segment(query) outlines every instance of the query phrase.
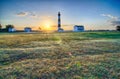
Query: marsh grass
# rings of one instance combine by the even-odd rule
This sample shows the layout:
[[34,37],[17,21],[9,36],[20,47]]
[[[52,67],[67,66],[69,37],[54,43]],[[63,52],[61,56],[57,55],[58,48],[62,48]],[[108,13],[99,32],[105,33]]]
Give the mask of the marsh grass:
[[1,34],[0,37],[0,79],[119,79],[120,77],[120,33],[118,32],[81,32],[73,33],[69,32],[71,33],[57,33],[29,34],[24,34],[20,33],[14,34]]

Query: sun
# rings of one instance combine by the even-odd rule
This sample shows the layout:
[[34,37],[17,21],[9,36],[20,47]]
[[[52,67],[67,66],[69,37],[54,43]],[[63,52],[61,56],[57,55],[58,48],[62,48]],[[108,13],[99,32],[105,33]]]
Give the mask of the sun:
[[40,23],[41,32],[42,31],[46,31],[44,32],[48,31],[52,31],[56,30],[56,22],[54,20],[50,19],[44,19],[46,20],[42,20]]
[[42,30],[47,31],[49,31],[54,30],[53,25],[54,27],[54,23],[52,21],[48,20],[47,20],[43,22],[42,25]]
[[50,23],[46,23],[43,25],[43,29],[46,31],[52,30],[52,24]]
[[45,26],[44,27],[49,30],[51,27],[51,25],[49,24],[45,24]]

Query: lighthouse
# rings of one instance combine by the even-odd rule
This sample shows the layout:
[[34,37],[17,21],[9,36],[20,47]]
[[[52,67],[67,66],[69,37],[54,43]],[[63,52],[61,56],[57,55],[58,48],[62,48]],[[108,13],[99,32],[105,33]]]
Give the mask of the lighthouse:
[[61,26],[61,20],[60,16],[61,16],[60,12],[58,12],[58,30],[60,30]]
[[58,14],[58,32],[63,32],[63,29],[61,27],[61,16],[60,18],[61,15],[59,11]]

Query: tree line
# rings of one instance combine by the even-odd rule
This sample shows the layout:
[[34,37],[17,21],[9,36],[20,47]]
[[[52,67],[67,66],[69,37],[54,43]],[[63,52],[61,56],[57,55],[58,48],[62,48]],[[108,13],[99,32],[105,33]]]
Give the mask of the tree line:
[[7,27],[3,28],[2,27],[1,23],[0,26],[0,32],[9,32],[10,27],[11,29],[14,28],[14,25],[9,24],[5,26]]

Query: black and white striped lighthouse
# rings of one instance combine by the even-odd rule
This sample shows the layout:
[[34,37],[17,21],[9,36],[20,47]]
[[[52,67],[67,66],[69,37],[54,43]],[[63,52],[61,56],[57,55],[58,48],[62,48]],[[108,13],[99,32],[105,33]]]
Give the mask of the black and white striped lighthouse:
[[61,27],[61,16],[60,18],[61,15],[59,11],[58,14],[58,32],[63,32],[64,31]]
[[58,32],[60,30],[61,26],[61,20],[60,15],[61,15],[59,11],[58,13]]

